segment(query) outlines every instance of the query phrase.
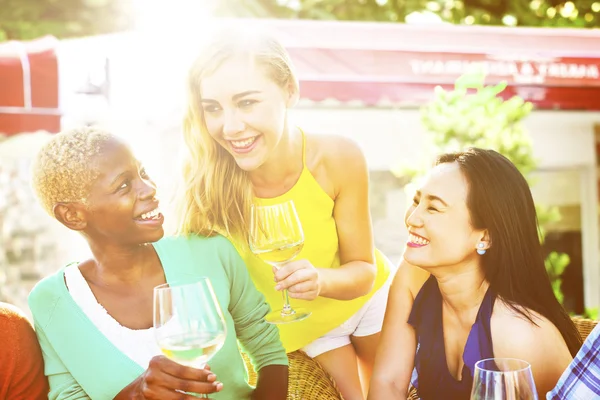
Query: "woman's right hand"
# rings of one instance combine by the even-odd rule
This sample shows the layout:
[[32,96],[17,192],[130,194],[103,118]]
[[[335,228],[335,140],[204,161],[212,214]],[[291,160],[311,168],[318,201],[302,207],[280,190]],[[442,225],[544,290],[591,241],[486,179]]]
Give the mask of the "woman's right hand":
[[115,400],[125,399],[154,400],[195,400],[198,398],[187,393],[208,394],[217,392],[223,389],[223,383],[216,381],[216,375],[210,371],[208,366],[204,369],[200,369],[184,366],[173,361],[164,356],[156,356],[151,359],[147,370],[135,380],[121,391],[115,398]]

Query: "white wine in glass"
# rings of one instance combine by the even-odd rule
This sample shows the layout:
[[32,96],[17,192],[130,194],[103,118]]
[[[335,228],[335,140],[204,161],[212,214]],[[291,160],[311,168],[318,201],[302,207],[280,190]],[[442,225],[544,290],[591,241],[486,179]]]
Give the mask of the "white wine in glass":
[[[159,347],[165,356],[180,364],[200,369],[204,368],[209,361],[222,347],[226,339],[226,325],[218,302],[209,279],[203,278],[195,283],[179,285],[164,284],[154,288],[154,320],[155,336]],[[199,394],[198,397],[206,397]]]
[[[292,200],[279,204],[264,206],[252,205],[249,241],[249,246],[252,252],[267,263],[279,269],[286,263],[292,261],[302,250],[304,243],[304,233],[293,202]],[[265,318],[268,323],[281,324],[299,321],[309,317],[312,312],[303,308],[292,308],[290,304],[287,290],[282,291],[284,305],[282,309],[269,313]]]
[[523,360],[508,358],[491,358],[478,361],[475,365],[473,384],[471,395],[471,400],[538,400],[536,388],[532,373],[530,364]]

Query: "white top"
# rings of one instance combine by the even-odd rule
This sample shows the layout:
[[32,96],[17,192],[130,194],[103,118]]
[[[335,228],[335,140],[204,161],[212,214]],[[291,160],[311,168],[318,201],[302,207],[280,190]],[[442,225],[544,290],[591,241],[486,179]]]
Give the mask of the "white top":
[[156,342],[154,334],[154,328],[135,330],[130,329],[121,325],[113,318],[109,315],[102,305],[98,303],[86,280],[81,273],[77,264],[72,264],[65,268],[65,278],[67,286],[71,296],[78,305],[101,333],[116,347],[123,353],[143,368],[147,370],[151,358],[162,353]]

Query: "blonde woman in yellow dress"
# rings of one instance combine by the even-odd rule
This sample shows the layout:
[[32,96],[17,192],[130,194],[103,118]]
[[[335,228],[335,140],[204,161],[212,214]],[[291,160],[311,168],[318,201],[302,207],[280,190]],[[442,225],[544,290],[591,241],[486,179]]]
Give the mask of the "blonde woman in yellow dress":
[[[282,307],[281,290],[288,289],[292,308],[307,308],[312,314],[304,320],[278,326],[283,344],[288,352],[301,349],[320,362],[333,377],[347,400],[364,399],[367,392],[389,290],[389,262],[374,248],[368,198],[368,169],[363,154],[354,142],[343,137],[310,134],[288,124],[288,109],[295,105],[299,96],[298,82],[288,55],[281,44],[270,35],[241,29],[229,29],[212,36],[214,40],[205,46],[191,67],[188,80],[189,104],[184,124],[185,141],[188,152],[184,165],[182,185],[177,195],[178,227],[179,233],[224,234],[233,241],[244,260],[256,287],[264,294],[273,311]],[[274,269],[251,253],[247,244],[251,204],[271,205],[293,200],[305,234],[304,247],[298,256],[279,270]]]

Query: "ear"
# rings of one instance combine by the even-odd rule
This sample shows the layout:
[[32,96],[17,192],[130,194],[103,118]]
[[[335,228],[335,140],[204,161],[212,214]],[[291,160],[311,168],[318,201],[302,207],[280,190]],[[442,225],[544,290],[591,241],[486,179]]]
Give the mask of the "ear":
[[299,99],[299,91],[298,82],[293,79],[290,79],[288,83],[286,88],[288,97],[286,105],[288,109],[293,107],[298,103]]
[[53,212],[56,219],[68,228],[72,230],[79,231],[83,230],[87,227],[87,223],[83,205],[79,203],[58,203],[53,207]]
[[[477,244],[477,249],[484,250],[488,250],[491,246],[492,244],[490,236],[488,230],[484,230]],[[479,243],[483,243],[483,247],[479,247]]]

